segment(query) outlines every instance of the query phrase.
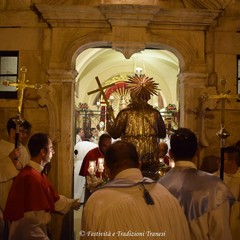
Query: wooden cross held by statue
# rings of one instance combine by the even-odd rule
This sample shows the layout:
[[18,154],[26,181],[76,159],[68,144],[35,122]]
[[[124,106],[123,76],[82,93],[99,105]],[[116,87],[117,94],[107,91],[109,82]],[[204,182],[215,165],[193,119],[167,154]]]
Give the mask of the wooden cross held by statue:
[[18,92],[18,113],[15,119],[16,127],[16,134],[15,143],[15,147],[18,147],[19,135],[19,130],[20,126],[24,121],[21,114],[22,114],[22,107],[23,103],[24,93],[25,88],[29,88],[40,89],[42,86],[38,84],[33,85],[27,84],[29,81],[30,80],[26,80],[26,76],[27,68],[24,66],[20,68],[21,73],[21,78],[16,80],[18,81],[16,82],[12,82],[5,80],[2,81],[2,84],[6,86],[14,86]]
[[240,99],[240,94],[234,95],[229,95],[230,91],[226,92],[225,91],[226,79],[224,78],[223,77],[220,81],[222,85],[222,91],[220,94],[216,95],[205,95],[201,96],[202,101],[205,101],[209,99],[216,99],[221,100],[221,126],[220,130],[216,134],[221,140],[221,153],[220,172],[220,177],[223,181],[224,171],[224,155],[225,139],[230,136],[230,134],[225,128],[225,101],[229,99],[236,99],[234,100]]
[[95,77],[97,83],[99,88],[95,90],[88,92],[88,95],[90,95],[94,93],[99,92],[102,94],[104,100],[107,107],[107,109],[111,115],[112,119],[114,120],[115,118],[113,112],[114,111],[110,111],[108,110],[112,108],[111,107],[105,94],[104,89],[108,88],[116,84],[114,83],[110,84],[103,87],[102,86],[100,82],[98,77]]

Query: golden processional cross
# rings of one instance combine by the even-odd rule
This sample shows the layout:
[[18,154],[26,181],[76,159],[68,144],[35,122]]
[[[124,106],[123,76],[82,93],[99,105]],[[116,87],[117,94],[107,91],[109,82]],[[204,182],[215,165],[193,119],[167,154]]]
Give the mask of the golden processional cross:
[[216,133],[217,135],[221,140],[221,154],[220,173],[220,177],[223,181],[224,169],[224,155],[225,139],[230,136],[230,134],[225,128],[225,106],[226,100],[235,99],[235,100],[240,99],[240,94],[234,95],[229,95],[230,91],[226,92],[225,91],[226,80],[227,79],[223,78],[220,80],[222,87],[222,91],[220,94],[216,95],[206,95],[208,94],[201,96],[201,98],[202,102],[207,100],[210,99],[217,99],[221,101],[221,125],[220,130]]
[[16,148],[18,146],[19,130],[20,125],[24,122],[24,121],[21,114],[22,114],[22,107],[23,103],[24,93],[25,88],[29,88],[40,89],[42,86],[38,84],[33,85],[27,84],[29,81],[30,80],[26,80],[26,76],[27,68],[24,66],[20,68],[21,74],[21,78],[16,80],[18,81],[16,82],[12,82],[5,80],[2,81],[2,84],[6,86],[11,86],[16,87],[16,89],[18,92],[18,113],[15,119],[16,127],[16,133],[15,144]]
[[[104,89],[106,89],[116,84],[114,83],[110,84],[103,87],[100,82],[98,77],[95,77],[97,83],[99,88],[95,90],[88,92],[88,95],[90,95],[94,93],[99,92],[102,94],[104,100],[107,107],[107,110],[110,110],[111,108],[111,107],[105,94]],[[113,112],[114,111],[109,111],[109,113],[110,113],[113,120],[115,119]]]
[[23,102],[24,94],[24,92],[25,88],[29,88],[40,89],[42,86],[38,84],[33,85],[27,84],[29,81],[30,80],[26,80],[26,76],[27,68],[24,66],[20,68],[21,74],[21,79],[17,79],[17,82],[11,82],[6,80],[2,81],[2,84],[6,86],[11,86],[16,87],[16,89],[18,92],[18,114],[21,115]]

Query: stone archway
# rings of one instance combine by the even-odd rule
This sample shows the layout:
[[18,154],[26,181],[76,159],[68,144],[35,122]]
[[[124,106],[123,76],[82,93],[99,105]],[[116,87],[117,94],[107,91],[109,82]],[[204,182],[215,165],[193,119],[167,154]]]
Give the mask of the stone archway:
[[[198,110],[198,98],[201,92],[215,93],[219,86],[217,82],[217,74],[221,76],[226,74],[226,79],[231,79],[231,92],[235,91],[235,55],[239,53],[238,43],[239,39],[239,22],[235,18],[239,10],[239,4],[229,0],[178,0],[174,1],[152,0],[120,0],[116,1],[106,0],[77,1],[73,0],[64,1],[49,0],[41,1],[5,1],[2,5],[3,20],[1,24],[1,48],[7,50],[19,50],[20,63],[31,67],[30,78],[45,86],[39,91],[39,95],[31,92],[26,105],[26,115],[36,123],[37,129],[48,132],[53,137],[56,149],[55,166],[52,170],[51,178],[58,191],[67,196],[72,197],[72,179],[73,159],[72,153],[74,138],[73,126],[74,112],[74,89],[76,76],[75,65],[77,56],[85,50],[91,47],[108,47],[116,50],[128,59],[135,53],[148,48],[157,49],[167,49],[177,56],[180,68],[178,76],[178,95],[181,100],[180,108],[181,112],[180,126],[190,127],[202,138],[197,126]],[[206,122],[206,128],[211,136],[207,140],[211,141],[207,151],[212,153],[216,149],[215,130],[212,126],[218,124],[219,113],[219,107],[211,107],[215,120]],[[0,101],[6,119],[16,105],[15,101]],[[69,221],[64,225],[65,239],[71,239],[69,235],[72,223]],[[234,111],[239,109],[239,103],[234,103],[228,109],[231,116],[236,117]],[[60,220],[54,221],[56,233],[55,238],[59,239]],[[40,111],[41,119],[36,119],[33,112]],[[232,132],[237,132],[238,124],[233,122]],[[227,72],[224,68],[227,64],[231,65]],[[108,79],[102,75],[100,79]],[[224,44],[231,41],[233,44]],[[234,134],[236,139],[238,134]]]
[[[84,88],[84,92],[83,90],[83,88],[81,88],[81,87],[79,83],[79,88],[83,91],[81,94],[79,91],[78,95],[82,95],[86,97],[87,97],[87,92],[91,90],[91,91],[95,89],[96,87],[97,89],[97,87],[94,77],[96,76],[93,74],[91,75],[87,75],[87,78],[89,82],[91,78],[91,83],[87,83],[89,84],[89,88]],[[94,97],[90,100],[92,101],[85,100],[87,101],[82,100],[82,102],[88,102],[86,103],[92,102],[96,102],[92,100],[96,98],[94,98]],[[176,74],[175,79],[176,77],[175,83],[177,86],[177,76],[178,72],[176,70]],[[85,57],[85,55],[82,55],[82,57],[84,60],[84,61],[88,62],[88,61]],[[104,78],[100,77],[100,80],[105,80]],[[79,219],[77,218],[74,220],[79,222]],[[77,232],[81,229],[77,228],[76,232]],[[89,67],[85,67],[87,68],[91,68],[90,64]],[[103,72],[102,65],[101,67],[101,68]],[[79,56],[81,59],[81,54]],[[108,81],[107,79],[107,83],[109,83]],[[92,59],[91,57],[88,58]],[[115,51],[113,50],[112,50],[110,51]],[[111,66],[108,67],[111,68]],[[103,84],[105,83],[103,82],[102,82]],[[110,88],[109,91],[111,91]],[[102,56],[101,58],[103,58]],[[95,62],[94,63],[95,65]],[[103,75],[104,77],[104,74]],[[96,94],[97,96],[97,93]]]
[[[59,135],[58,150],[59,159],[57,164],[59,172],[56,173],[56,182],[64,181],[62,187],[58,186],[65,195],[72,196],[72,175],[73,171],[66,172],[66,164],[68,165],[68,169],[73,169],[73,161],[74,127],[74,113],[70,110],[75,108],[73,99],[74,95],[74,83],[77,75],[72,63],[76,58],[76,54],[86,49],[86,46],[94,46],[94,43],[86,44],[79,40],[78,47],[75,41],[70,49],[70,51],[66,53],[67,59],[70,59],[70,53],[72,54],[70,64],[72,68],[71,70],[48,69],[50,85],[49,88],[53,87],[59,89],[63,97],[58,96],[57,98],[52,99],[52,96],[48,96],[53,102],[53,106],[59,110],[55,111],[58,113],[55,120],[59,122],[60,129],[63,129]],[[170,39],[159,38],[166,43],[162,44],[156,44],[156,40],[148,46],[154,46],[155,50],[158,46],[161,50],[165,45],[170,50],[178,54],[178,58],[181,65],[178,67],[182,70],[178,75],[178,87],[179,97],[184,104],[180,104],[180,109],[183,114],[180,115],[181,119],[180,124],[183,126],[188,126],[195,130],[197,126],[192,123],[196,116],[191,111],[187,112],[188,109],[192,109],[196,102],[188,100],[196,96],[194,89],[198,88],[202,88],[205,86],[206,74],[202,73],[202,69],[198,72],[195,68],[192,60],[194,56],[193,52],[186,47],[179,47],[180,50],[177,50],[178,44],[167,45],[174,41],[174,38]],[[67,99],[67,101],[62,101],[62,99]],[[72,148],[72,152],[68,150]],[[62,66],[61,62],[59,66]],[[69,106],[73,106],[70,109]],[[72,50],[75,49],[75,52]],[[191,67],[189,63],[191,63]]]
[[[57,173],[57,182],[63,181],[63,186],[58,186],[65,195],[72,196],[72,175],[73,171],[66,172],[66,164],[68,165],[68,169],[73,169],[73,155],[74,133],[74,113],[70,110],[75,108],[73,99],[74,93],[74,82],[77,75],[75,69],[69,70],[63,70],[51,69],[47,72],[49,73],[50,88],[59,89],[63,95],[59,97],[52,99],[54,97],[49,96],[53,102],[53,106],[58,109],[57,112],[61,115],[56,115],[56,121],[59,121],[59,125],[62,130],[60,134],[56,134],[59,136],[58,148],[58,155],[62,157],[58,159],[57,167],[58,166],[59,173]],[[190,112],[186,112],[186,109],[191,109],[194,102],[192,101],[188,101],[186,106],[186,99],[191,99],[195,94],[194,89],[204,86],[206,75],[204,74],[194,72],[184,72],[185,69],[192,69],[186,63],[191,62],[192,54],[187,53],[182,55],[174,48],[175,52],[178,52],[181,65],[182,72],[179,73],[178,78],[179,96],[184,104],[179,105],[182,111],[180,124],[186,126],[192,124],[192,119],[195,119],[195,115]],[[86,48],[86,45],[79,45],[82,46],[76,50],[78,51]],[[72,56],[72,62],[76,55],[75,52]],[[157,44],[150,44],[148,45],[153,46],[156,48]],[[174,49],[168,45],[169,50]],[[62,101],[62,99],[68,99],[68,101]],[[162,49],[163,45],[158,44]],[[88,45],[94,46],[94,44],[90,44]],[[68,150],[72,148],[72,152]],[[194,125],[193,128],[197,129]],[[69,106],[73,106],[70,109]]]
[[[37,4],[36,7],[43,18],[51,27],[51,42],[52,46],[48,72],[50,81],[50,87],[57,88],[59,93],[57,97],[53,99],[53,106],[57,109],[56,122],[59,122],[59,127],[61,131],[59,135],[58,150],[57,154],[59,157],[57,164],[59,172],[56,172],[56,181],[58,189],[66,195],[70,196],[72,193],[72,179],[71,172],[67,172],[66,169],[73,169],[73,153],[68,150],[73,149],[74,137],[73,125],[74,119],[74,114],[72,110],[74,107],[74,88],[76,75],[75,68],[75,62],[78,55],[86,49],[90,47],[109,47],[121,52],[128,59],[135,53],[147,48],[158,49],[166,49],[176,55],[179,61],[178,88],[178,95],[181,100],[180,109],[181,113],[180,118],[180,126],[189,127],[197,132],[196,113],[195,108],[198,104],[198,90],[205,87],[207,80],[207,71],[205,55],[205,29],[210,26],[218,15],[220,11],[214,10],[206,11],[202,9],[201,13],[196,9],[183,9],[179,10],[181,14],[179,17],[176,9],[168,9],[162,12],[162,6],[155,5],[146,7],[142,5],[138,7],[135,3],[133,7],[123,4],[111,6],[111,4],[103,4],[97,8],[93,7],[82,6],[78,8],[74,6],[65,6],[61,5],[48,8],[44,5]],[[172,28],[165,22],[172,19],[175,21],[171,24]],[[186,22],[185,16],[191,14],[190,22]],[[84,14],[79,16],[79,10]],[[69,19],[70,14],[75,19]],[[181,21],[181,28],[177,23]],[[105,77],[100,76],[100,79],[105,79]],[[58,184],[63,181],[63,184]]]

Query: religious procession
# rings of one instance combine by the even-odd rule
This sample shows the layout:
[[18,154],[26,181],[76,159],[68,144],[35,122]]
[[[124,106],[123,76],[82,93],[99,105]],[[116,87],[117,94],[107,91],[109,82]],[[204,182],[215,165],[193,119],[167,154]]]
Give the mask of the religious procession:
[[28,1],[11,0],[0,3],[0,164],[0,240],[139,240],[240,240],[240,143],[239,130],[240,108],[240,48],[239,41],[240,23],[238,19],[240,12],[240,2],[220,0],[177,0],[173,1],[153,0],[130,1],[126,0],[56,1],[52,0]]

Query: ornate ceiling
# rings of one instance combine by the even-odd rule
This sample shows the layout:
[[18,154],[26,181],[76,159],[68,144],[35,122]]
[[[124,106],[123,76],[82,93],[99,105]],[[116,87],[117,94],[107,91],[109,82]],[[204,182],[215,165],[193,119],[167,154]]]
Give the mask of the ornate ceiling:
[[[87,102],[89,106],[93,109],[97,107],[95,104],[99,96],[97,93],[92,95],[82,94],[83,93],[87,93],[98,88],[95,78],[98,76],[103,86],[113,82],[125,81],[127,76],[135,74],[137,67],[141,68],[143,73],[152,78],[159,84],[160,91],[165,105],[169,103],[177,104],[177,86],[178,62],[177,58],[170,52],[163,50],[145,50],[139,53],[134,54],[130,59],[126,59],[122,54],[114,50],[105,48],[96,48],[92,49],[90,48],[81,53],[77,59],[76,64],[76,69],[79,73],[76,82],[76,95],[75,99],[77,107],[80,102]],[[158,98],[153,98],[151,103],[156,106],[158,102]]]

